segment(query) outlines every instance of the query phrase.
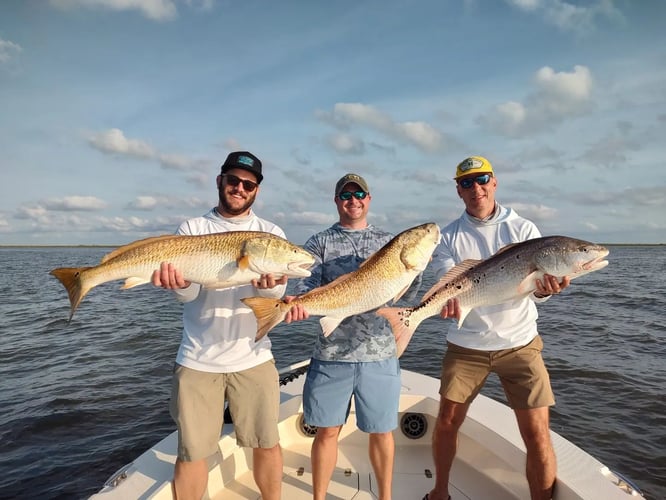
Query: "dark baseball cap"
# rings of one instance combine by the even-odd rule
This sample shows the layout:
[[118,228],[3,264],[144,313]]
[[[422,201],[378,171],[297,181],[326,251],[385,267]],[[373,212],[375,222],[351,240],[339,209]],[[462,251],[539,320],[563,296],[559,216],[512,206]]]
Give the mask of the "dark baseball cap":
[[336,184],[335,191],[335,196],[337,197],[347,184],[354,183],[358,185],[363,190],[366,192],[369,192],[369,188],[367,182],[360,176],[356,174],[352,173],[348,173],[338,180]]
[[245,151],[237,151],[229,154],[226,159],[221,168],[221,173],[223,174],[234,168],[243,169],[255,175],[258,183],[261,183],[263,178],[262,171],[262,163],[256,156],[249,152]]

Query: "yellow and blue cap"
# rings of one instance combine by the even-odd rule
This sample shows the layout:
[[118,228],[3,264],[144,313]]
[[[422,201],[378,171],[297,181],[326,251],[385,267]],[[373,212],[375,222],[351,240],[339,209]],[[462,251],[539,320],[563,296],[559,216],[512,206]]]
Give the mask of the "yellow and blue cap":
[[471,174],[479,174],[488,173],[494,175],[493,169],[491,163],[486,158],[479,156],[472,156],[467,158],[458,164],[456,170],[455,181],[461,177]]

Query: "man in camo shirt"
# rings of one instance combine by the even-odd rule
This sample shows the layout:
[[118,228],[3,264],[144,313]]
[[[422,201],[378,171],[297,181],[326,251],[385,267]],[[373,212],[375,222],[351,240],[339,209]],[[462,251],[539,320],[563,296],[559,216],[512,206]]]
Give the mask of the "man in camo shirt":
[[[352,395],[354,397],[357,425],[360,430],[369,433],[369,455],[378,483],[380,500],[390,500],[394,454],[394,442],[392,432],[397,426],[398,405],[401,385],[399,365],[394,337],[385,319],[371,311],[346,318],[327,338],[319,330],[303,393],[304,417],[306,423],[318,428],[311,450],[314,500],[324,500],[331,479],[336,466],[339,433],[349,414]],[[355,271],[361,263],[391,240],[394,236],[367,223],[367,218],[371,197],[367,183],[361,176],[351,173],[342,177],[336,184],[334,199],[340,220],[329,228],[312,236],[303,246],[316,258],[309,277],[298,281],[294,292],[300,295],[320,286],[326,285],[342,275]],[[287,314],[286,322],[305,319],[309,316],[300,303]],[[419,274],[408,293],[406,300],[413,300],[422,281]]]

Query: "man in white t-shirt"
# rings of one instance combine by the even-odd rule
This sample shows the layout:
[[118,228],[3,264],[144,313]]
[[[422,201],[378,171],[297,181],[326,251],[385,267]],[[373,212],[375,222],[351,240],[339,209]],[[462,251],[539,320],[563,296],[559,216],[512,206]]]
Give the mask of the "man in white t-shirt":
[[[556,277],[545,275],[543,282],[537,281],[537,290],[528,297],[492,306],[473,308],[459,329],[456,322],[451,325],[447,337],[447,349],[442,366],[439,413],[433,436],[433,451],[436,473],[435,486],[423,500],[447,500],[450,470],[457,450],[457,436],[472,401],[480,391],[491,371],[498,374],[510,406],[514,410],[527,452],[526,473],[532,499],[550,499],[556,476],[556,461],[549,433],[549,407],[555,403],[549,377],[541,355],[543,342],[537,330],[537,310],[534,302],[543,302],[569,285],[569,277],[564,277],[560,283]],[[443,229],[441,242],[433,254],[432,264],[437,280],[457,264],[467,259],[487,259],[506,245],[540,237],[540,232],[532,222],[519,216],[514,210],[502,206],[494,200],[497,183],[490,161],[480,156],[473,156],[460,163],[456,170],[457,193],[466,206],[463,214]],[[458,299],[451,299],[442,311],[442,318],[460,318]]]
[[[255,343],[256,321],[252,311],[239,300],[251,296],[282,297],[286,289],[287,277],[276,280],[270,275],[263,275],[251,284],[222,290],[204,289],[199,285],[184,280],[181,272],[165,261],[153,275],[153,285],[173,290],[183,305],[183,336],[176,360],[171,396],[170,411],[179,431],[178,452],[174,474],[174,489],[178,500],[201,499],[206,492],[208,476],[208,458],[216,453],[223,421],[224,404],[226,399],[233,419],[238,445],[253,448],[253,474],[264,500],[277,500],[281,497],[282,457],[277,427],[279,408],[279,379],[271,351],[271,341],[267,335]],[[281,228],[255,215],[251,208],[260,189],[259,185],[263,178],[261,161],[248,151],[229,153],[217,178],[219,204],[205,215],[185,221],[178,227],[177,234],[197,235],[236,231],[262,231],[285,237]]]

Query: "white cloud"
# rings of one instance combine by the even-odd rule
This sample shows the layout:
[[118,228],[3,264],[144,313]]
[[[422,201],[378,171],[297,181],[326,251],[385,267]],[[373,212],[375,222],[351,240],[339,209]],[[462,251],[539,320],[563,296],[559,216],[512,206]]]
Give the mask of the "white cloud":
[[507,3],[516,7],[522,10],[531,11],[536,9],[540,7],[542,2],[539,0],[507,0]]
[[126,208],[131,209],[145,211],[151,211],[157,209],[175,209],[184,207],[205,209],[210,207],[210,202],[201,199],[197,197],[186,197],[162,195],[142,195],[137,197],[128,204]]
[[573,32],[579,35],[585,35],[596,27],[598,21],[603,18],[621,21],[625,18],[614,5],[613,0],[599,0],[586,6],[576,5],[563,0],[505,0],[508,4],[527,12],[543,15],[544,21],[564,31]]
[[365,146],[363,140],[350,134],[344,133],[337,134],[331,135],[327,138],[327,143],[337,152],[342,154],[361,155],[365,150]]
[[25,220],[40,220],[48,217],[49,213],[43,206],[39,205],[34,206],[24,205],[20,205],[16,211],[15,218]]
[[45,200],[43,204],[46,209],[50,211],[95,211],[104,209],[108,205],[102,200],[92,196],[68,196],[61,198],[54,198]]
[[163,167],[169,169],[182,170],[186,170],[193,167],[193,161],[185,156],[177,154],[158,154],[157,158],[159,162]]
[[127,138],[122,130],[113,128],[106,131],[90,134],[88,138],[88,144],[102,153],[116,155],[121,155],[143,160],[150,160],[157,161],[164,169],[184,171],[199,170],[205,170],[208,166],[208,162],[192,159],[184,155],[171,153],[161,153],[145,141]]
[[575,107],[587,101],[591,95],[593,82],[590,70],[586,66],[576,65],[572,73],[561,72],[557,73],[551,68],[547,66],[538,70],[535,76],[535,81],[539,89],[536,100],[545,102],[545,105],[552,108],[552,112],[569,113],[573,111]]
[[521,102],[511,101],[498,105],[487,113],[479,117],[477,121],[491,131],[507,137],[519,137],[538,133],[551,128],[569,118],[582,115],[590,111],[592,107],[593,78],[590,71],[586,66],[576,65],[572,72],[556,72],[551,68],[547,66],[540,69],[535,73],[534,82],[536,89]]
[[413,122],[396,122],[387,114],[371,106],[360,103],[336,103],[332,112],[317,111],[316,115],[321,121],[331,124],[340,129],[348,129],[355,125],[364,126],[389,138],[410,144],[426,152],[433,152],[441,149],[445,145],[446,139],[442,133],[431,125],[423,121]]
[[106,131],[91,135],[88,141],[92,147],[104,153],[125,155],[143,159],[152,158],[156,156],[155,150],[148,144],[142,141],[137,140],[127,139],[122,131],[116,128],[113,128]]
[[22,47],[17,44],[7,40],[0,39],[0,63],[7,63],[12,59],[14,55],[22,51]]
[[558,210],[554,208],[539,204],[530,204],[517,202],[508,203],[509,206],[522,216],[537,223],[537,226],[541,222],[558,220]]
[[99,8],[116,11],[130,11],[135,10],[140,12],[149,19],[157,21],[167,21],[176,18],[177,12],[175,2],[171,0],[50,0],[50,3],[56,7],[65,10],[77,9],[81,7],[92,8]]

